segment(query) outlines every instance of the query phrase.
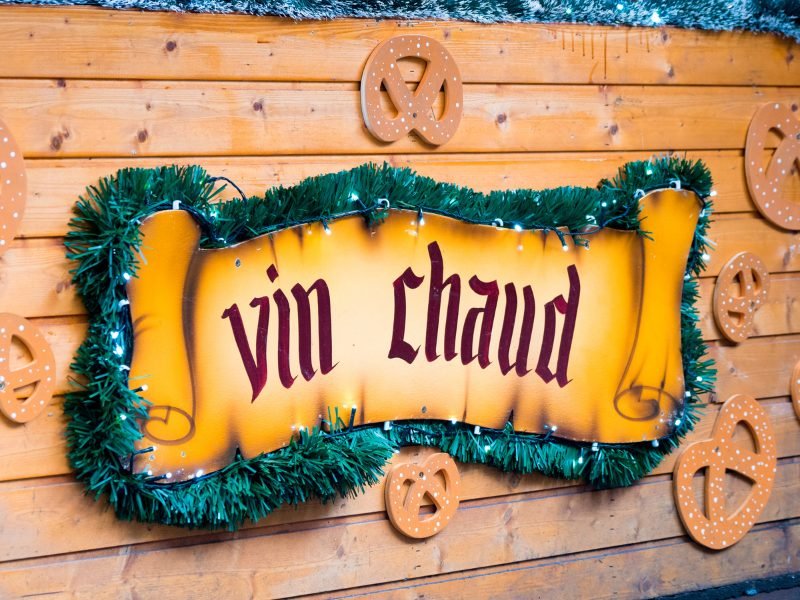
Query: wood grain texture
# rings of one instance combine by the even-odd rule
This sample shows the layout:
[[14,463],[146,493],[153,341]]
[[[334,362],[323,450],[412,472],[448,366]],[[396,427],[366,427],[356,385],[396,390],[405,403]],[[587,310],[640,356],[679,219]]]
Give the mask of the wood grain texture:
[[[319,81],[359,81],[366,58],[378,43],[392,36],[409,33],[429,36],[445,44],[456,60],[465,82],[532,83],[623,83],[676,85],[796,85],[800,84],[799,50],[790,40],[759,34],[706,33],[670,28],[584,27],[561,24],[501,24],[490,26],[459,22],[409,22],[343,19],[327,23],[299,22],[245,16],[115,12],[88,9],[50,10],[3,6],[0,10],[0,54],[16,57],[0,65],[0,77],[13,77]],[[311,56],[326,57],[323,70]]]
[[[64,436],[66,422],[62,408],[63,397],[55,397],[44,416],[23,427],[6,420],[0,420],[0,482],[63,475],[70,472],[66,457],[66,444]],[[800,423],[793,415],[788,396],[763,400],[778,432],[779,455],[784,457],[800,454],[797,447],[800,442]],[[700,440],[708,437],[718,408],[712,403],[686,441]],[[502,478],[497,489],[504,489],[508,478],[510,489],[517,490],[520,484],[520,477],[511,475],[502,476],[495,471],[489,478]],[[667,457],[653,473],[670,473],[677,453]],[[546,478],[536,477],[530,485],[540,487]],[[497,495],[489,490],[492,486],[483,486],[480,493],[488,495]],[[732,383],[729,388],[735,391],[738,387]]]
[[[0,54],[14,59],[0,61],[0,114],[22,144],[29,176],[29,200],[22,231],[0,263],[0,308],[32,317],[54,347],[59,395],[39,419],[20,427],[0,418],[0,598],[23,596],[69,598],[233,598],[309,595],[400,598],[503,597],[652,597],[800,570],[800,425],[789,399],[789,375],[800,357],[800,238],[757,217],[746,188],[742,160],[746,129],[757,108],[770,101],[800,106],[800,56],[797,45],[770,35],[556,25],[493,25],[353,20],[318,23],[255,17],[0,6]],[[700,327],[720,370],[715,401],[743,392],[759,398],[775,426],[780,462],[778,484],[760,524],[737,545],[721,554],[707,553],[685,538],[672,503],[670,475],[677,453],[671,454],[652,474],[631,488],[601,492],[539,475],[521,476],[474,465],[460,465],[465,502],[445,532],[424,543],[407,543],[386,522],[380,483],[356,498],[284,508],[237,533],[213,533],[120,522],[71,478],[65,456],[63,394],[69,391],[69,364],[87,329],[85,312],[71,284],[62,243],[73,203],[87,186],[123,167],[197,163],[240,184],[248,194],[371,161],[413,168],[422,174],[484,190],[596,184],[626,162],[670,151],[705,160],[715,179],[715,221],[708,236],[716,243],[700,286]],[[445,44],[459,64],[466,86],[466,116],[454,140],[435,151],[412,136],[388,147],[378,143],[363,129],[356,83],[369,53],[386,37],[409,32],[431,36]],[[745,249],[760,255],[773,275],[772,293],[755,316],[755,336],[739,346],[722,341],[709,310],[715,275],[732,255]],[[689,440],[708,438],[720,405],[711,403]],[[420,461],[435,450],[409,447],[395,459]],[[400,64],[408,80],[418,80],[419,68]]]
[[735,393],[746,394],[756,397],[789,395],[792,368],[800,358],[800,337],[796,334],[770,338],[756,338],[748,340],[746,344],[736,345],[722,341],[709,345],[709,355],[714,358],[718,372],[718,379],[715,392],[712,396],[712,401],[723,402]]
[[[230,534],[211,534],[201,531],[187,531],[172,527],[150,526],[118,521],[103,502],[98,504],[84,495],[82,485],[65,476],[0,483],[0,513],[7,516],[5,525],[0,524],[0,535],[9,530],[14,532],[11,542],[0,548],[0,561],[113,547],[129,544],[191,538],[230,539]],[[461,501],[496,498],[499,503],[509,501],[509,496],[567,488],[591,495],[589,488],[567,481],[548,478],[538,474],[522,475],[507,473],[479,465],[460,464],[459,469],[462,475]],[[382,482],[354,498],[339,499],[326,505],[316,502],[281,508],[251,529],[305,523],[317,528],[326,520],[384,511]],[[800,456],[800,424],[794,415],[788,397],[761,401],[774,426],[779,456],[785,458]],[[708,439],[719,407],[712,405],[686,442]],[[396,464],[408,461],[419,463],[437,450],[429,448],[405,448],[392,462]],[[665,458],[664,462],[653,472],[653,476],[670,475],[678,455],[677,451]],[[3,442],[0,449],[3,462],[19,461],[19,447],[14,454],[11,443]],[[82,527],[78,530],[66,525],[75,519],[79,514]],[[57,474],[40,471],[29,475],[37,477]],[[0,473],[1,481],[7,473],[5,466]]]
[[199,156],[289,154],[329,154],[341,152],[343,145],[353,154],[443,152],[603,151],[671,149],[741,149],[752,114],[766,102],[800,104],[800,87],[718,87],[503,85],[473,84],[464,86],[464,114],[458,131],[446,145],[434,149],[411,135],[387,146],[378,142],[367,132],[360,114],[359,93],[354,83],[182,82],[0,79],[0,107],[26,158],[47,157]]
[[[684,592],[700,591],[746,580],[753,580],[793,573],[800,568],[800,520],[788,520],[754,527],[746,538],[725,553],[725,560],[719,560],[720,555],[705,550],[683,537],[631,545],[555,558],[527,561],[498,567],[339,591],[332,597],[341,598],[383,598],[397,600],[425,600],[489,597],[500,599],[533,598],[607,598],[636,600]],[[304,598],[323,598],[315,595]]]
[[[728,342],[720,341],[709,342],[709,355],[717,361],[717,369],[723,374],[719,379],[716,395],[723,401],[732,393],[745,393],[758,397],[773,397],[789,395],[789,376],[794,365],[800,357],[800,335],[793,334],[776,337],[753,338],[744,345],[733,345]],[[77,348],[85,336],[86,328],[85,316],[34,319],[34,323],[40,327],[53,347],[56,363],[56,394],[63,394],[69,391],[70,364]]]
[[[8,311],[30,317],[83,315],[85,311],[74,287],[69,271],[75,267],[67,258],[63,242],[60,238],[16,239],[0,260],[0,304]],[[776,274],[800,271],[800,232],[789,232],[778,228],[751,213],[716,216],[707,236],[717,245],[710,255],[704,277],[714,277],[733,255],[744,250],[754,252],[763,260],[770,273]],[[782,330],[777,323],[781,322],[780,305],[785,304],[788,309],[786,317],[791,322],[796,290],[790,283],[785,286],[779,286],[770,298],[778,307],[765,312],[761,318],[775,319],[775,326],[767,325],[767,331],[789,333],[791,329]],[[718,337],[718,331],[705,329],[714,338]],[[708,304],[704,296],[701,307]],[[704,286],[703,291],[709,293],[708,288]]]
[[[402,544],[381,512],[321,522],[320,527],[285,526],[228,534],[226,541],[199,538],[203,543],[188,545],[178,542],[96,551],[90,554],[0,563],[0,592],[7,595],[57,593],[68,589],[75,594],[99,594],[111,591],[148,594],[167,587],[181,594],[180,580],[192,572],[192,589],[207,578],[228,591],[228,597],[261,597],[294,596],[478,568],[680,536],[682,531],[670,494],[672,483],[669,477],[653,477],[629,488],[588,493],[572,488],[521,494],[501,503],[493,499],[463,503],[450,525],[435,538],[435,543]],[[800,459],[784,459],[779,463],[773,495],[759,521],[763,523],[799,517],[800,505],[794,500],[800,490]]]
[[[771,286],[766,300],[754,314],[753,329],[751,337],[759,337],[792,333],[800,333],[800,273],[775,273],[770,276]],[[700,324],[703,338],[707,340],[720,340],[722,336],[715,321],[712,309],[713,291],[717,281],[713,278],[705,278],[700,281],[700,297],[697,304],[700,315]]]
[[[31,201],[22,224],[20,237],[49,237],[64,236],[72,207],[88,187],[126,167],[148,168],[167,164],[200,165],[211,174],[231,178],[249,195],[262,195],[266,189],[280,185],[289,186],[311,176],[345,170],[369,162],[410,168],[421,174],[439,180],[468,186],[481,191],[521,188],[539,189],[570,185],[594,187],[604,178],[613,177],[622,164],[637,160],[644,160],[664,152],[583,152],[579,153],[495,154],[343,155],[240,157],[202,157],[99,159],[30,159],[26,163]],[[741,153],[737,151],[675,153],[704,161],[714,177],[715,185],[714,209],[716,213],[755,211],[746,189]],[[231,198],[238,194],[228,185],[221,197]]]

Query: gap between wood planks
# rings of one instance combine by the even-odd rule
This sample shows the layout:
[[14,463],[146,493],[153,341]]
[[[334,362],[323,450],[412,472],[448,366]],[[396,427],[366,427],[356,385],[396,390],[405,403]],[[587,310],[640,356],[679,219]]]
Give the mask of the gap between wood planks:
[[[0,481],[11,482],[17,481],[19,486],[27,486],[30,479],[60,476],[69,473],[66,457],[66,441],[64,437],[65,418],[63,414],[63,396],[55,396],[45,416],[41,417],[23,427],[5,422],[0,422],[0,466]],[[758,398],[769,414],[779,438],[778,450],[780,456],[792,456],[795,452],[800,453],[800,430],[788,396]],[[690,441],[710,436],[714,418],[721,404],[712,402],[704,410],[701,420],[686,440]],[[520,481],[527,481],[522,489],[538,485],[524,476],[511,474],[503,477],[503,485],[499,488],[481,492],[493,495],[520,491]],[[14,467],[14,458],[26,453],[40,457],[33,468]],[[671,471],[675,456],[671,454],[654,470],[653,474]],[[0,489],[10,489],[8,485],[0,484]],[[796,434],[798,446],[793,445]],[[467,467],[472,469],[482,470],[477,467]],[[409,452],[403,450],[403,456]]]
[[[117,521],[105,506],[105,502],[97,503],[81,496],[82,486],[65,475],[0,484],[0,505],[7,516],[6,525],[15,531],[15,543],[0,550],[3,560],[14,560],[32,556],[33,548],[47,548],[51,555],[90,550],[89,543],[109,548],[130,544],[156,544],[170,539],[181,545],[274,535],[346,525],[354,522],[365,523],[383,519],[383,496],[380,484],[353,499],[340,499],[326,507],[315,501],[294,507],[288,506],[280,509],[258,524],[251,524],[234,534],[224,532],[188,531],[166,526],[133,524]],[[623,489],[598,491],[584,484],[546,477],[540,474],[522,476],[501,472],[484,466],[464,464],[462,468],[465,484],[463,510],[511,505],[516,503],[587,494],[603,494],[610,497],[627,493]],[[672,464],[677,457],[677,452],[670,455],[662,465],[632,488],[655,485],[671,480]],[[83,526],[97,532],[91,537],[66,535],[64,524],[70,521],[72,513],[84,515],[80,520]],[[779,441],[779,451],[787,454],[778,462],[785,470],[800,462],[796,444],[786,448],[785,441]],[[776,434],[794,439],[797,435],[796,417],[791,413],[785,423],[781,420],[775,423]],[[434,452],[431,448],[414,447],[403,449],[397,461],[417,461]],[[766,407],[771,413],[777,408],[792,410],[788,399],[767,403]],[[687,440],[703,439],[703,431],[709,432],[713,423],[707,418],[704,425]],[[777,480],[780,486],[793,481],[794,476],[787,474]],[[794,428],[787,426],[789,419]]]
[[[0,102],[4,120],[15,134],[25,157],[98,157],[198,155],[311,154],[340,152],[342,141],[347,139],[352,153],[370,154],[381,148],[364,127],[357,90],[345,84],[259,84],[201,85],[197,82],[65,81],[62,88],[48,80],[0,80]],[[754,111],[765,102],[798,103],[799,88],[684,88],[628,86],[465,85],[464,114],[459,130],[445,147],[433,148],[410,136],[397,141],[388,149],[393,153],[481,153],[499,151],[645,150],[661,146],[695,150],[740,149]],[[215,135],[206,135],[211,126]]]
[[[544,570],[555,567],[560,571],[564,567],[568,570],[588,561],[598,565],[616,557],[646,553],[662,553],[667,549],[681,547],[686,551],[706,557],[716,555],[705,553],[685,535],[677,537],[611,547],[597,551],[568,553],[552,558],[524,561],[496,567],[476,568],[453,574],[423,577],[412,580],[400,580],[375,586],[367,586],[338,590],[333,593],[304,595],[295,597],[304,600],[327,598],[341,600],[379,595],[385,593],[418,590],[411,598],[422,598],[431,599],[444,596],[435,594],[448,593],[458,595],[457,589],[464,590],[447,585],[471,582],[484,577],[498,577],[527,571]],[[750,546],[767,547],[774,537],[779,540],[791,529],[795,529],[800,537],[800,519],[788,519],[756,525],[735,548],[740,549]],[[619,584],[626,589],[611,589],[608,593],[616,598],[623,597],[626,591],[634,599],[641,590],[631,588],[628,581],[623,577]],[[714,582],[713,586],[701,583],[688,589],[706,589],[728,581],[738,581],[743,574],[739,569],[733,569],[732,578]],[[664,582],[664,587],[647,591],[659,595],[682,589],[673,584],[672,588],[668,587],[671,582]],[[495,584],[492,588],[509,596],[523,591],[516,587],[511,595],[509,589]],[[778,572],[789,572],[800,567],[797,561],[790,560],[786,569]],[[570,573],[575,578],[586,577],[586,570],[582,568],[580,573]],[[428,587],[433,588],[434,595],[423,590]],[[676,557],[685,557],[684,552],[676,552]],[[567,594],[566,590],[559,586],[559,592]],[[541,587],[548,587],[542,579]],[[642,576],[641,572],[637,570],[635,575]],[[435,590],[442,586],[447,590]],[[594,589],[594,594],[598,594],[600,590]],[[638,560],[639,565],[646,564]],[[589,578],[596,583],[597,579]]]
[[[103,580],[104,584],[119,586],[169,577],[176,570],[181,572],[199,560],[213,575],[234,578],[258,568],[260,585],[268,585],[271,595],[286,595],[328,591],[345,588],[353,573],[368,557],[374,569],[360,573],[369,584],[384,583],[399,575],[388,563],[374,561],[390,555],[408,565],[407,574],[414,562],[420,561],[420,576],[457,571],[486,566],[486,560],[493,566],[562,554],[558,524],[566,519],[574,526],[590,527],[573,547],[575,552],[602,549],[604,543],[614,546],[677,537],[682,531],[672,504],[669,476],[656,478],[631,488],[587,493],[530,494],[507,503],[494,500],[470,502],[460,509],[458,517],[432,542],[410,545],[392,543],[399,539],[384,520],[373,514],[336,519],[316,528],[266,528],[262,530],[121,546],[103,550],[70,551],[62,557],[23,558],[0,565],[4,583],[19,585],[21,575],[30,583],[35,569],[45,568],[49,579],[79,575],[75,568],[93,569],[94,576],[104,572],[112,576]],[[798,507],[792,500],[797,494],[799,459],[780,460],[775,489],[761,522],[782,520],[799,516]],[[485,548],[494,552],[491,558],[469,551],[459,540],[475,535],[491,538]],[[591,530],[590,524],[610,510],[618,518],[606,533]],[[298,557],[314,539],[319,543],[318,556],[306,565]],[[501,548],[490,541],[511,527],[518,537]],[[270,544],[280,544],[281,553],[272,554],[274,561],[266,564],[260,559]],[[342,562],[329,560],[321,567],[318,562],[326,559],[337,544],[343,549]],[[643,502],[651,502],[652,518],[645,518],[637,512]],[[584,510],[586,502],[599,504],[596,514]],[[521,519],[518,525],[509,525],[509,517]],[[285,575],[278,578],[268,573],[277,571]],[[550,514],[559,516],[554,523],[548,520]],[[541,541],[534,551],[535,538],[540,535]],[[572,497],[583,499],[573,506]],[[480,513],[467,518],[472,509]],[[135,575],[118,580],[128,572]],[[342,546],[347,539],[348,551]],[[624,521],[627,515],[634,523]],[[52,551],[56,547],[45,544]]]

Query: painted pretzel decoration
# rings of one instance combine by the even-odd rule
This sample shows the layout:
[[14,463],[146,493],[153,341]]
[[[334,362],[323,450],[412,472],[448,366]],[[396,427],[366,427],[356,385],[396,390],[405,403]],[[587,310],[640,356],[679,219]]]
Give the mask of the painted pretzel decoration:
[[[52,397],[55,386],[54,357],[52,350],[37,327],[22,317],[11,313],[0,313],[0,411],[9,419],[18,423],[27,423],[43,412]],[[12,342],[14,338],[19,339],[33,358],[27,365],[11,370]],[[34,385],[31,394],[24,398],[25,388]]]
[[[784,198],[784,188],[788,180],[797,173],[796,162],[800,162],[800,123],[788,106],[776,103],[763,106],[757,111],[752,120],[748,131],[745,150],[745,172],[751,197],[762,215],[777,226],[792,230],[800,230],[800,203],[796,203]],[[773,130],[781,134],[782,138],[766,166],[762,165],[767,135]]]
[[20,226],[26,202],[27,186],[26,172],[22,154],[8,127],[0,120],[0,256],[7,250]]
[[[385,488],[385,502],[389,518],[395,528],[408,537],[419,539],[430,537],[441,531],[449,522],[457,510],[459,503],[460,475],[452,457],[445,453],[432,454],[422,465],[407,463],[396,465],[387,477]],[[426,494],[435,506],[435,513],[423,517],[420,513],[421,504]],[[444,478],[444,486],[438,478],[438,474]]]
[[713,297],[713,311],[715,320],[723,336],[729,340],[738,343],[747,339],[752,333],[755,312],[767,299],[770,281],[769,273],[763,261],[753,253],[742,252],[733,256],[720,271],[716,281]]
[[[674,496],[678,513],[688,534],[697,542],[711,549],[723,549],[736,543],[750,530],[767,504],[774,482],[777,460],[776,444],[773,429],[765,410],[751,396],[735,395],[725,402],[715,423],[711,439],[690,444],[678,459],[673,476]],[[725,474],[727,470],[735,471],[753,482],[749,496],[731,515],[725,509]],[[756,453],[731,440],[738,423],[746,425],[755,443]],[[695,473],[707,468],[704,491],[705,511],[697,502],[692,485]]]
[[[463,110],[463,89],[459,69],[447,49],[434,39],[425,36],[405,35],[391,38],[379,44],[371,54],[363,71],[361,83],[361,103],[363,119],[368,130],[378,139],[385,142],[394,142],[413,130],[428,143],[435,145],[444,144],[453,136],[460,122]],[[408,88],[398,65],[398,60],[409,57],[424,59],[427,63],[420,82],[413,94]],[[383,85],[398,114],[392,118],[385,114],[381,105],[381,89]],[[444,110],[438,120],[434,113],[434,104],[442,87],[444,90]]]

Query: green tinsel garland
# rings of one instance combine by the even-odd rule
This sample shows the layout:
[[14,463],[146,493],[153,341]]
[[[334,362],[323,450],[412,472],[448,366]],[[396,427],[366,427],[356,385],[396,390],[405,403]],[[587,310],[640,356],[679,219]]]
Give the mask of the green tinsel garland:
[[[379,481],[387,461],[399,446],[421,444],[441,448],[459,461],[487,464],[504,470],[584,480],[597,487],[628,486],[658,465],[697,421],[698,395],[712,390],[715,374],[712,360],[703,358],[705,348],[696,322],[697,277],[704,268],[705,233],[709,223],[711,178],[702,162],[667,157],[624,165],[615,179],[602,181],[597,189],[568,187],[540,191],[524,190],[483,193],[419,176],[407,169],[365,165],[338,173],[308,178],[295,186],[270,189],[263,198],[213,202],[222,188],[200,167],[163,167],[151,169],[124,169],[89,188],[77,204],[66,243],[69,258],[78,262],[72,275],[90,316],[87,336],[71,365],[80,382],[65,402],[69,459],[79,478],[96,497],[107,495],[119,518],[205,528],[236,528],[246,520],[257,521],[282,504],[354,494]],[[467,221],[545,230],[561,236],[565,228],[578,244],[590,243],[587,225],[636,231],[646,236],[638,215],[638,199],[649,191],[678,185],[694,191],[705,202],[688,259],[681,307],[682,355],[688,395],[684,414],[671,435],[656,442],[611,445],[578,443],[556,438],[551,431],[544,435],[515,433],[511,424],[502,430],[482,430],[476,434],[468,424],[426,421],[396,422],[386,431],[383,425],[355,427],[338,416],[331,418],[330,431],[304,431],[285,448],[247,460],[239,456],[221,471],[183,482],[166,484],[130,469],[135,442],[142,438],[137,421],[146,418],[146,408],[129,385],[127,371],[132,349],[132,329],[124,283],[137,273],[142,219],[157,211],[171,209],[175,200],[192,213],[203,228],[202,247],[225,246],[302,222],[331,220],[356,209],[369,221],[379,221],[384,206],[444,214]]]

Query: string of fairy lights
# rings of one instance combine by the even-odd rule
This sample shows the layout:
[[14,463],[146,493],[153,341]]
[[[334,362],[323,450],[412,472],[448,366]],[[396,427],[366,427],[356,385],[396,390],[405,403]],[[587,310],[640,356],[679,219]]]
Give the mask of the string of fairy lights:
[[[702,270],[708,240],[704,237],[710,212],[710,174],[703,163],[671,155],[622,165],[616,177],[593,188],[560,187],[542,191],[522,190],[481,193],[466,187],[435,181],[405,169],[369,164],[338,173],[310,177],[293,186],[268,189],[262,198],[248,198],[233,180],[212,178],[199,166],[121,170],[91,186],[79,200],[65,242],[69,258],[75,261],[73,281],[91,315],[87,335],[72,364],[78,385],[65,399],[70,464],[91,495],[107,497],[120,518],[193,526],[233,528],[247,520],[259,520],[279,505],[348,494],[379,481],[392,454],[408,444],[438,447],[460,461],[486,464],[503,470],[579,479],[600,487],[627,486],[652,470],[696,423],[699,394],[713,387],[713,360],[704,358],[705,348],[697,324],[695,276]],[[328,235],[336,235],[338,219],[360,215],[369,227],[379,226],[388,211],[409,211],[420,228],[432,214],[472,224],[521,232],[555,233],[571,251],[607,226],[647,237],[646,222],[639,220],[639,200],[651,191],[671,188],[695,192],[703,204],[689,255],[681,306],[681,350],[688,399],[682,413],[673,415],[675,428],[656,443],[609,444],[572,442],[564,438],[558,423],[549,423],[537,434],[514,430],[512,414],[504,428],[493,429],[455,420],[399,420],[359,424],[359,408],[344,404],[339,412],[287,430],[287,446],[248,458],[238,453],[221,469],[162,472],[142,456],[159,451],[160,442],[143,439],[142,426],[150,416],[146,382],[132,380],[133,327],[126,285],[136,277],[142,251],[140,226],[152,213],[170,210],[187,211],[201,230],[200,246],[205,249],[228,246],[294,226],[316,225]],[[216,200],[226,185],[238,192],[240,199]]]
[[[434,207],[416,206],[417,224],[425,226],[424,214],[432,214],[460,220],[469,224],[511,229],[517,232],[529,231],[552,232],[557,235],[565,251],[570,250],[566,238],[572,238],[574,245],[589,248],[589,241],[584,239],[628,217],[635,204],[630,204],[625,211],[598,223],[595,215],[586,215],[591,228],[578,231],[567,231],[542,224],[524,227],[518,223],[505,221],[499,217],[480,219]],[[475,448],[489,455],[495,442],[500,439],[537,443],[546,443],[556,436],[558,424],[544,424],[545,434],[513,431],[513,413],[508,420],[512,430],[489,428],[463,423],[454,418],[436,423],[450,427],[451,431],[471,434]],[[326,234],[330,236],[333,232],[332,224],[335,220],[356,216],[381,219],[392,207],[388,198],[378,198],[367,205],[355,191],[350,191],[349,199],[359,207],[330,216],[285,221],[278,229],[321,223]],[[347,423],[339,417],[337,407],[335,415],[324,420],[320,414],[319,423],[309,429],[304,425],[291,424],[289,436],[312,432],[331,439],[351,434],[354,429],[358,408],[352,405]],[[173,201],[154,204],[148,208],[150,214],[166,210],[183,210],[189,213],[201,228],[206,238],[225,245],[228,239],[215,236],[215,220],[219,214],[214,210],[207,212],[186,203]],[[380,427],[382,431],[395,437],[408,438],[413,434],[433,439],[442,435],[420,427],[415,421],[386,421],[382,423],[365,425],[371,427]],[[584,451],[598,452],[602,449],[627,448],[626,444],[603,443],[593,442],[589,450],[582,444],[559,437],[559,442],[579,448],[580,454],[575,461],[579,466],[584,463]],[[124,360],[126,352],[122,329],[110,332],[114,347],[113,353],[124,361],[118,367],[122,372],[131,370]],[[120,457],[120,463],[133,475],[135,457],[157,451],[157,445],[134,450],[128,457]],[[702,217],[706,209],[706,201],[700,190],[682,183],[678,177],[669,181],[673,189],[694,192],[703,203]],[[214,476],[217,472],[205,473],[201,468],[184,480],[158,485],[183,486],[203,478]],[[250,202],[240,186],[227,177],[216,176],[208,179],[209,183],[224,181],[236,190],[244,202]],[[151,471],[145,467],[146,483],[153,484],[172,479],[172,472],[153,476]],[[663,185],[654,184],[635,189],[634,200],[640,200],[650,192],[663,189]],[[137,395],[148,390],[147,383],[130,390]],[[126,297],[117,302],[120,310],[126,309],[130,303]],[[124,286],[133,277],[125,271],[120,282]],[[651,441],[652,447],[659,447],[660,441],[656,439]],[[691,279],[690,266],[687,266],[686,280]],[[677,417],[673,425],[680,426],[683,420]],[[608,187],[613,193],[622,193],[620,189]],[[687,390],[685,394],[687,399],[692,398],[692,392]],[[120,420],[127,420],[127,414],[119,414]],[[698,375],[695,382],[702,383],[703,377]],[[702,257],[705,262],[710,259],[705,252]],[[600,208],[608,208],[604,200]],[[715,197],[716,191],[712,190],[709,195]],[[652,170],[648,169],[645,174],[652,175]],[[479,442],[479,436],[487,443]]]

